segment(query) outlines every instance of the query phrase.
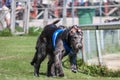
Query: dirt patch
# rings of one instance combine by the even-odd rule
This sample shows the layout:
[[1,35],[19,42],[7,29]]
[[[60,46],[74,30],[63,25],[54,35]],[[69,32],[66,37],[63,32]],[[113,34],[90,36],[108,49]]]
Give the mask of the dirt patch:
[[[109,68],[108,69],[116,70],[120,70],[120,53],[116,53],[118,54],[107,54],[102,56],[103,65],[105,65]],[[98,59],[96,58],[94,59],[92,59],[87,62],[90,64],[98,64]]]
[[103,58],[103,63],[110,69],[116,70],[120,70],[120,54],[106,54],[108,55],[104,55]]

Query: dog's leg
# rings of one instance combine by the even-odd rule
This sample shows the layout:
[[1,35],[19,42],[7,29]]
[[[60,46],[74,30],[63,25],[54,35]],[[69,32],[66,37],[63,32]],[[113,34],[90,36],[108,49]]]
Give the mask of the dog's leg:
[[55,67],[57,71],[56,71],[58,76],[63,77],[64,77],[64,73],[62,68],[62,64],[61,59],[59,54],[58,54],[56,55],[55,56]]
[[53,56],[51,57],[49,57],[48,65],[47,70],[47,76],[50,77],[50,76],[54,77],[56,75],[55,70],[55,68]]
[[40,66],[42,62],[46,57],[46,53],[45,55],[38,54],[36,62],[34,65],[34,74],[35,76],[39,76],[39,72]]
[[41,61],[40,63],[40,59],[41,58],[37,59],[36,63],[34,65],[34,76],[39,76],[39,71],[40,65]]
[[62,67],[62,60],[64,53],[64,47],[63,42],[64,41],[60,40],[56,43],[56,47],[53,53],[54,55],[54,59],[55,63],[54,61],[56,71],[54,72],[57,72],[57,76],[62,77],[64,77],[64,73]]
[[76,60],[77,56],[75,54],[73,55],[69,55],[69,57],[71,68],[72,72],[76,73],[77,71],[77,61]]
[[47,56],[46,49],[46,44],[45,43],[41,43],[41,44],[37,51],[36,56],[36,60],[34,64],[34,74],[35,76],[39,76],[39,69],[42,62],[46,57]]
[[31,65],[34,65],[35,61],[36,63],[37,57],[38,50],[36,48],[36,51],[33,58],[31,62]]

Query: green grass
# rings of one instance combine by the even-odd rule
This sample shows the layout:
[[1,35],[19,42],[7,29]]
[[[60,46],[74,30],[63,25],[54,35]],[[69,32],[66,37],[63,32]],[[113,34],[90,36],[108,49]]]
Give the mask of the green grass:
[[[64,67],[63,67],[65,75],[65,77],[61,78],[59,77],[50,78],[45,76],[47,75],[40,75],[40,77],[34,77],[33,74],[33,66],[30,65],[30,62],[34,54],[35,50],[35,46],[37,38],[37,36],[31,36],[33,37],[27,36],[14,36],[10,37],[0,37],[0,80],[120,80],[120,78],[104,77],[95,77],[78,72],[79,73],[73,73],[68,69]],[[40,72],[43,73],[45,73],[47,68],[46,66],[47,64],[47,59],[42,63]]]

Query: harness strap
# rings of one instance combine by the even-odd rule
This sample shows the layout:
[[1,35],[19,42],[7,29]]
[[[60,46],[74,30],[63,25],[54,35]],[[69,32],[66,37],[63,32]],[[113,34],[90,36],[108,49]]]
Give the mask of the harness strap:
[[56,47],[55,43],[56,45],[56,39],[59,33],[63,32],[63,30],[61,29],[56,30],[53,34],[52,37],[53,48],[54,47],[55,48]]
[[[58,34],[64,31],[63,29],[59,29],[55,31],[52,36],[52,43],[55,50],[56,45],[56,41]],[[66,51],[66,56],[68,54],[72,54],[72,50],[68,45],[64,39],[63,41],[64,47]]]
[[69,53],[70,55],[72,52],[71,46],[70,48],[67,43],[65,42],[67,41],[63,41],[65,49],[67,54]]

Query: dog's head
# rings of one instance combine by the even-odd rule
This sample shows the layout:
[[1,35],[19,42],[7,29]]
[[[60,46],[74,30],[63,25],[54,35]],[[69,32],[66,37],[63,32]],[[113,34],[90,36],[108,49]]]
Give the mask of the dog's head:
[[81,28],[75,25],[69,28],[68,37],[69,44],[73,51],[77,51],[78,53],[79,49],[82,49],[83,45],[82,44],[83,37],[83,33]]

